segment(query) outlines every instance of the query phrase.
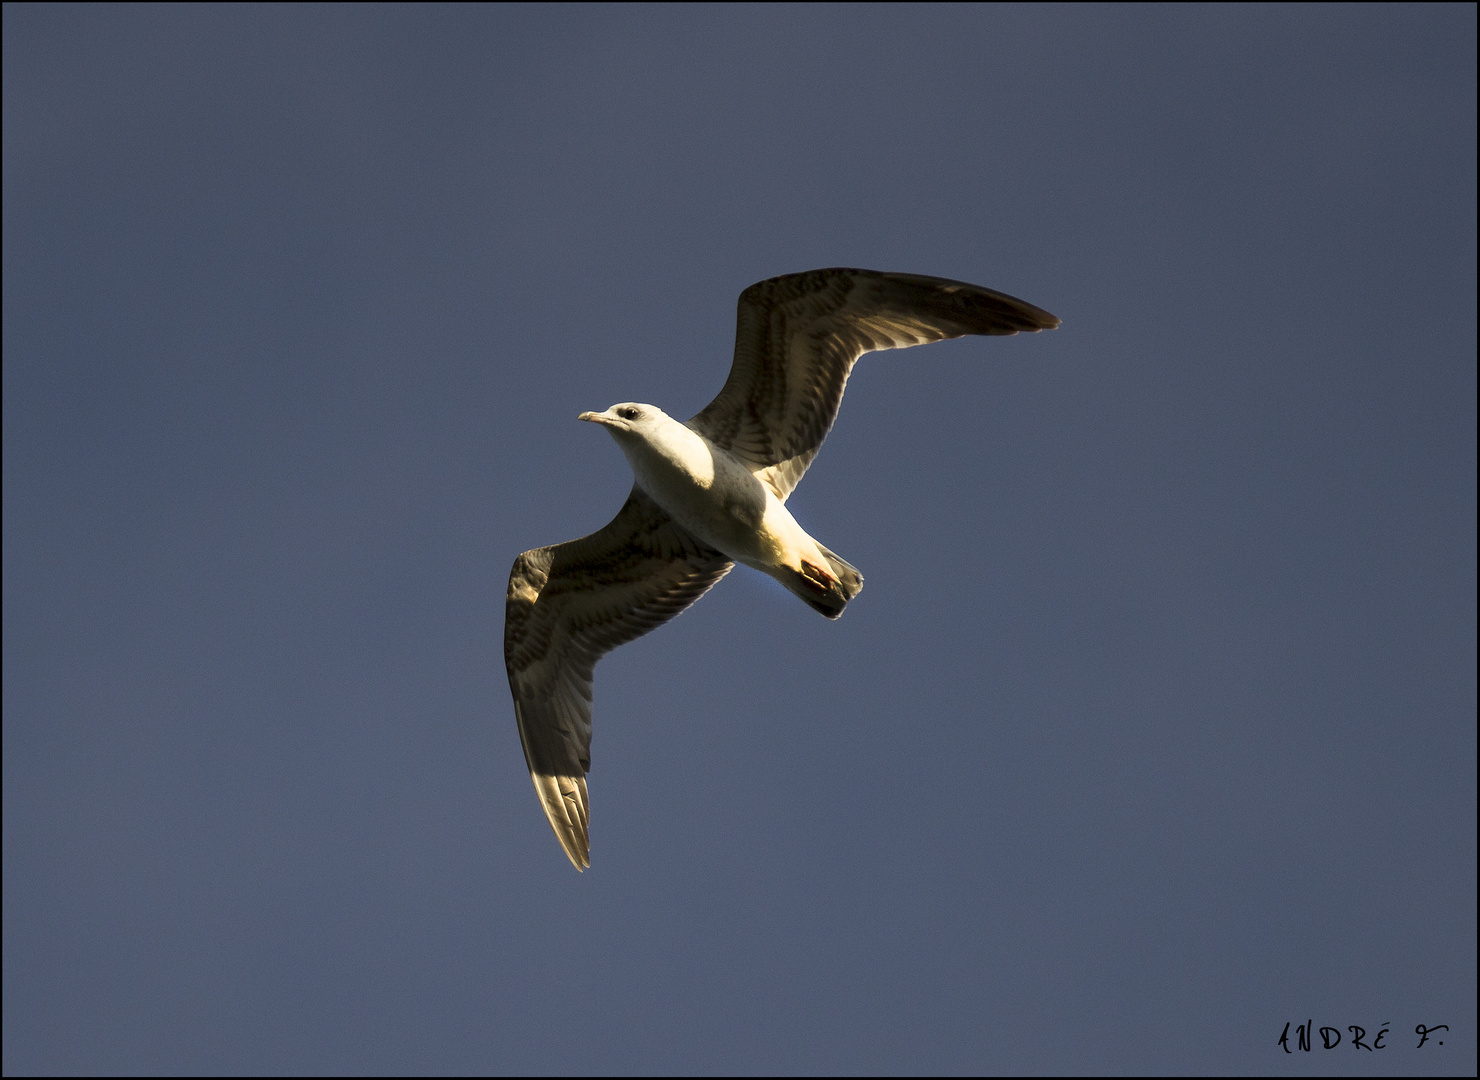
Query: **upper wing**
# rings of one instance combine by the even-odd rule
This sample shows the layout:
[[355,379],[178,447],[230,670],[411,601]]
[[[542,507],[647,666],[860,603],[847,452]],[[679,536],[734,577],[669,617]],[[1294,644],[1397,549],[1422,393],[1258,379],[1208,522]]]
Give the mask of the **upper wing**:
[[749,286],[739,297],[735,354],[731,371],[717,398],[688,422],[698,432],[759,470],[757,474],[784,500],[805,472],[834,421],[852,365],[866,352],[907,347],[971,334],[1004,335],[1056,328],[1061,321],[1047,312],[1008,295],[967,283],[934,277],[834,267],[778,277]]
[[729,571],[734,564],[678,526],[637,486],[614,519],[595,534],[562,544],[526,551],[515,560],[509,580],[504,641],[505,657],[523,749],[541,803],[566,853],[578,869],[589,866],[588,803],[585,775],[589,770],[593,669],[601,655],[663,624],[693,603]]

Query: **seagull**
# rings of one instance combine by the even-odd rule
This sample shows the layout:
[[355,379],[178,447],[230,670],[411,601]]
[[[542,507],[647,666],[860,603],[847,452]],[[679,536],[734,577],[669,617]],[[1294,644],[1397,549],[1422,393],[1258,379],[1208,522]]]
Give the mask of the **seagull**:
[[850,371],[862,354],[970,335],[1006,335],[1057,328],[1058,317],[1012,296],[960,281],[908,274],[831,267],[756,282],[739,295],[733,367],[717,397],[688,421],[680,422],[653,405],[629,401],[578,418],[604,426],[630,463],[636,481],[625,504],[605,527],[587,537],[523,552],[515,560],[507,587],[504,653],[524,755],[543,809],[575,869],[589,868],[589,773],[594,665],[604,654],[664,624],[698,600],[739,562],[767,574],[828,619],[837,619],[863,586],[860,571],[807,534],[784,506],[833,425]]

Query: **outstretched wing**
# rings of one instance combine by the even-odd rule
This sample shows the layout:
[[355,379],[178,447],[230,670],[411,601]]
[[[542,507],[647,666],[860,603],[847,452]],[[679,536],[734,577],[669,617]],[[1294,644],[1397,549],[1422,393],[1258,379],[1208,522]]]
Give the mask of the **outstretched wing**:
[[654,629],[691,605],[729,571],[734,564],[677,525],[636,485],[615,518],[600,531],[574,541],[524,552],[514,562],[507,591],[504,645],[506,664],[524,753],[541,803],[563,848],[577,869],[589,866],[588,801],[585,774],[589,771],[593,671],[597,660],[607,652]]
[[834,421],[851,367],[866,352],[907,347],[967,335],[1007,335],[1056,328],[1061,320],[1033,305],[996,291],[944,278],[833,267],[777,277],[750,286],[739,297],[735,354],[731,371],[717,398],[688,422],[696,431],[761,471],[756,474],[784,500],[803,476]]

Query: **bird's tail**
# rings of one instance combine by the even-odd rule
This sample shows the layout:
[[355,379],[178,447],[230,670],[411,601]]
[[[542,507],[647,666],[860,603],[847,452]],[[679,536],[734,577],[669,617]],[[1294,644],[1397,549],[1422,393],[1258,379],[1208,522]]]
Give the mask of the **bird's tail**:
[[777,576],[787,588],[813,608],[830,619],[838,619],[849,601],[861,591],[863,577],[857,569],[818,543],[818,551],[827,561],[831,579],[827,575],[785,571]]

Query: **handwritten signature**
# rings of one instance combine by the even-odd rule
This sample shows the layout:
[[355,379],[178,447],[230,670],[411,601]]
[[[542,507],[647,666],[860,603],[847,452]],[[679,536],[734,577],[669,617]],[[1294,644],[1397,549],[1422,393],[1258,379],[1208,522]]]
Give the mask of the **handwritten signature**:
[[[1312,1048],[1312,1033],[1318,1033],[1324,1049],[1329,1050],[1339,1046],[1343,1040],[1342,1029],[1326,1026],[1314,1030],[1311,1019],[1295,1027],[1298,1050],[1309,1052]],[[1350,1043],[1355,1049],[1371,1051],[1386,1049],[1383,1041],[1389,1033],[1390,1023],[1384,1021],[1370,1045],[1364,1041],[1368,1031],[1359,1025],[1349,1025]],[[1441,1024],[1430,1027],[1420,1023],[1413,1029],[1420,1038],[1415,1049],[1421,1049],[1430,1038],[1440,1032],[1449,1030],[1449,1026]],[[1277,1043],[1287,1054],[1292,1053],[1289,1042],[1291,1024],[1287,1022]],[[1435,1037],[1436,1044],[1443,1046],[1443,1040]]]

